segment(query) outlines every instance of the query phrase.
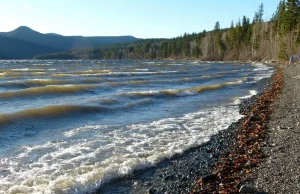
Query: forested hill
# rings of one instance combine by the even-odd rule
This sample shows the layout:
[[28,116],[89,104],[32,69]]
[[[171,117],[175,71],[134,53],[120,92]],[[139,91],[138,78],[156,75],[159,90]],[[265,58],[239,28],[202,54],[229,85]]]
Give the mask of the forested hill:
[[244,16],[239,19],[234,24],[233,20],[229,29],[221,29],[219,22],[216,23],[213,31],[208,32],[204,31],[199,33],[188,34],[172,39],[150,39],[142,40],[129,44],[122,44],[106,46],[93,49],[83,49],[71,50],[66,52],[37,56],[36,59],[188,59],[211,60],[267,60],[274,59],[287,60],[290,55],[300,54],[300,4],[298,0],[279,1],[280,2],[270,21],[263,21],[264,8],[263,4],[259,5],[258,9],[255,13],[255,17],[251,19]]
[[97,36],[93,37],[73,36],[64,36],[57,34],[53,33],[45,34],[35,31],[26,26],[22,26],[10,32],[0,32],[0,42],[1,46],[0,51],[0,59],[25,59],[32,58],[37,55],[49,53],[61,52],[76,48],[87,48],[119,43],[130,43],[135,41],[139,39],[132,36]]

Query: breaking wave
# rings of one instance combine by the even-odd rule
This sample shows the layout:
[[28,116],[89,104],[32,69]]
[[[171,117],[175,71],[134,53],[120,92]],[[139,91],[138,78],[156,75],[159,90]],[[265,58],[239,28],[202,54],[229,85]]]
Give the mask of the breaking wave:
[[238,112],[236,107],[230,106],[228,107],[218,107],[187,114],[181,117],[175,118],[169,118],[146,123],[136,124],[127,126],[101,125],[86,126],[62,132],[61,136],[61,140],[48,142],[38,145],[32,145],[20,146],[13,156],[1,159],[0,171],[5,171],[5,169],[10,169],[5,176],[0,179],[0,185],[1,191],[8,193],[17,193],[21,191],[25,193],[81,193],[92,192],[100,186],[116,178],[125,176],[136,170],[142,169],[153,166],[160,162],[177,154],[181,154],[190,148],[198,146],[208,141],[212,135],[216,134],[218,131],[226,129],[231,123],[236,121],[241,117]]
[[38,108],[26,109],[15,113],[7,114],[0,114],[0,123],[3,124],[10,123],[14,121],[23,119],[36,118],[51,117],[58,116],[66,114],[83,113],[97,112],[104,111],[108,111],[108,109],[103,107],[91,106],[70,105],[61,105],[53,106],[55,105],[51,106],[48,106],[40,108]]
[[180,89],[172,89],[156,91],[149,91],[131,92],[123,93],[120,95],[136,97],[143,96],[141,97],[150,96],[158,96],[156,95],[163,96],[185,96],[196,95],[203,92],[217,90],[223,88],[227,86],[233,85],[237,85],[243,83],[243,82],[241,79],[240,81],[232,82],[228,82],[221,84],[212,85],[195,87]]
[[4,98],[21,97],[34,95],[51,94],[58,94],[71,93],[83,91],[91,89],[97,87],[96,85],[64,85],[60,86],[56,85],[48,85],[50,86],[38,87],[30,88],[18,90],[16,91],[12,91],[0,93],[0,98]]

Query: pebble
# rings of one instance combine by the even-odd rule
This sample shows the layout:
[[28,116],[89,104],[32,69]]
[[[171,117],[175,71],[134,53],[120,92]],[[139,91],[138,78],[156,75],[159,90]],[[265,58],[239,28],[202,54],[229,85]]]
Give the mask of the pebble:
[[239,191],[241,193],[253,193],[256,191],[253,189],[254,188],[248,185],[242,185]]
[[155,194],[157,191],[155,189],[151,188],[148,190],[148,194]]
[[276,143],[274,143],[270,144],[271,147],[275,147],[276,145]]

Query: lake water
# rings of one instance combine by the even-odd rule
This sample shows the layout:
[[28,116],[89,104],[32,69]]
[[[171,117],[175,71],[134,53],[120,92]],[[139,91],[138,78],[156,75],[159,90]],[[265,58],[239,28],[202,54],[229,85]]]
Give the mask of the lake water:
[[271,76],[273,69],[262,64],[214,63],[190,61],[106,61],[102,60],[64,61],[59,60],[39,61],[0,61],[0,193],[77,193],[90,192],[113,179],[123,176],[137,170],[154,166],[158,163],[175,155],[183,153],[190,148],[198,146],[209,140],[211,136],[224,129],[242,117],[238,111],[239,100],[256,94],[257,83],[260,79]]

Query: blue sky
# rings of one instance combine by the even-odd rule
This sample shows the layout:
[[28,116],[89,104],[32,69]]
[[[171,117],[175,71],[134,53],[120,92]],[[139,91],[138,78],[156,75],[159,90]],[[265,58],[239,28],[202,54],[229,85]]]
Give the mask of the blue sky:
[[252,19],[260,3],[263,3],[265,7],[264,20],[270,19],[280,0],[10,0],[0,0],[0,13],[1,17],[0,28],[0,32],[10,31],[20,26],[27,26],[37,31],[44,33],[54,32],[64,35],[105,36],[132,35],[139,38],[170,38],[179,36],[184,33],[200,32],[204,30],[212,30],[216,22],[219,21],[222,28],[229,27],[232,20],[235,22],[244,15]]

